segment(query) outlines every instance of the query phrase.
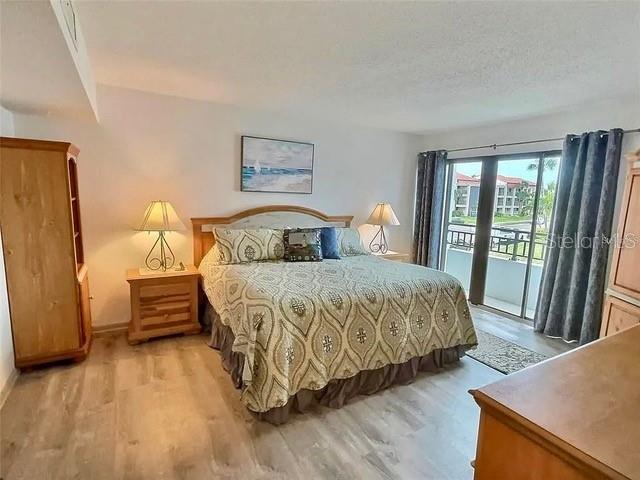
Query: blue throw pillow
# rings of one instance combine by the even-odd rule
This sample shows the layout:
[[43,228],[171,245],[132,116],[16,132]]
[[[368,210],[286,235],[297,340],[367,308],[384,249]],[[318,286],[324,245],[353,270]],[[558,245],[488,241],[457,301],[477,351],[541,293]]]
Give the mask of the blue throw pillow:
[[339,247],[336,229],[333,227],[324,227],[320,229],[321,243],[322,254],[323,258],[328,259],[340,259],[340,247]]

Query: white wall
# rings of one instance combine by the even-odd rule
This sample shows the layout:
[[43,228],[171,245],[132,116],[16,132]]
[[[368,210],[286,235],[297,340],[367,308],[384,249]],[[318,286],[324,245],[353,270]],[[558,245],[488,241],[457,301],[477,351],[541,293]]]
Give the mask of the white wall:
[[[8,381],[11,378],[14,371],[14,364],[13,345],[9,313],[8,298],[2,245],[1,230],[0,232],[0,393],[4,391]],[[2,400],[2,395],[0,395],[0,407]]]
[[[79,162],[81,203],[86,257],[94,300],[92,306],[94,323],[99,325],[129,321],[128,286],[124,280],[125,268],[140,266],[154,239],[143,233],[134,233],[132,228],[137,225],[148,202],[155,199],[170,200],[185,224],[189,225],[189,217],[231,214],[243,209],[268,204],[296,204],[312,207],[330,214],[354,214],[354,225],[362,224],[378,201],[391,202],[402,226],[389,228],[391,249],[409,252],[411,240],[416,158],[420,137],[381,130],[348,126],[339,123],[145,93],[118,88],[98,86],[98,104],[101,118],[100,125],[24,115],[15,115],[16,131],[22,136],[73,141],[81,150]],[[315,143],[313,195],[252,193],[240,192],[240,137],[243,133]],[[190,232],[169,237],[180,261],[192,262],[192,253]]]
[[[2,243],[1,228],[0,230],[0,392],[4,392],[3,391],[14,370],[13,346],[10,322],[6,281]],[[5,136],[14,136],[14,122],[12,113],[4,108],[0,106],[0,135]],[[0,403],[2,399],[0,395]]]
[[13,115],[11,112],[0,105],[0,134],[3,136],[10,136],[8,137],[14,136],[15,132]]

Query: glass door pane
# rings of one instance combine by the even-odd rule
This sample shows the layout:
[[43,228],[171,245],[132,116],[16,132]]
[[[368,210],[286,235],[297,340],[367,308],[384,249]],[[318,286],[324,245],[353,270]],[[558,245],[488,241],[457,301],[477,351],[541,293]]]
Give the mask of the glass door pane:
[[541,185],[538,191],[539,198],[536,219],[536,228],[533,249],[532,261],[530,269],[530,276],[527,291],[527,304],[525,312],[525,316],[530,319],[534,318],[536,305],[538,297],[541,282],[543,265],[547,254],[547,240],[550,229],[560,163],[561,155],[547,155],[543,157],[542,163]]
[[522,312],[523,299],[528,269],[528,261],[532,236],[534,232],[534,210],[537,187],[539,157],[499,160],[494,200],[484,303],[489,306],[519,316]]
[[441,264],[444,271],[459,279],[468,294],[470,284],[477,217],[478,201],[481,181],[482,161],[467,161],[463,163],[449,163],[449,169],[444,231],[444,257]]

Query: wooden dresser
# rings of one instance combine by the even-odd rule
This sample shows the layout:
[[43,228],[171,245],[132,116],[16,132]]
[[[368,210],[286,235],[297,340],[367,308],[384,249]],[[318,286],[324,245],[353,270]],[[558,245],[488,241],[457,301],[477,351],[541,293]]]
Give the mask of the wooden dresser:
[[76,160],[79,150],[69,143],[9,138],[1,137],[0,142],[0,216],[16,368],[21,368],[64,359],[83,359],[87,354],[91,340],[91,319],[87,268],[84,261]]
[[601,337],[613,334],[640,323],[640,150],[634,154],[629,155],[630,162],[620,212],[619,226],[616,233],[617,241],[614,251],[608,288],[606,292],[601,329]]
[[617,335],[613,335],[508,376],[492,384],[470,392],[481,409],[474,478],[478,480],[515,479],[521,480],[548,479],[570,480],[579,479],[640,479],[640,326],[636,326]]

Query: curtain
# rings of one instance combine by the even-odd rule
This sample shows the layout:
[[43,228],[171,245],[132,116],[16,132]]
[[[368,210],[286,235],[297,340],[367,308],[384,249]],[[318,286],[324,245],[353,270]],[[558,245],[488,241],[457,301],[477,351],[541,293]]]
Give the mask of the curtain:
[[417,177],[416,198],[413,247],[414,263],[433,268],[438,268],[442,228],[443,203],[445,196],[445,163],[447,156],[447,152],[443,150],[425,152],[418,154]]
[[564,143],[554,209],[554,216],[534,324],[535,330],[549,336],[560,337],[566,340],[578,340],[581,345],[598,338],[601,320],[608,254],[608,248],[611,232],[621,151],[622,130],[615,129],[608,132],[600,131],[567,136]]

